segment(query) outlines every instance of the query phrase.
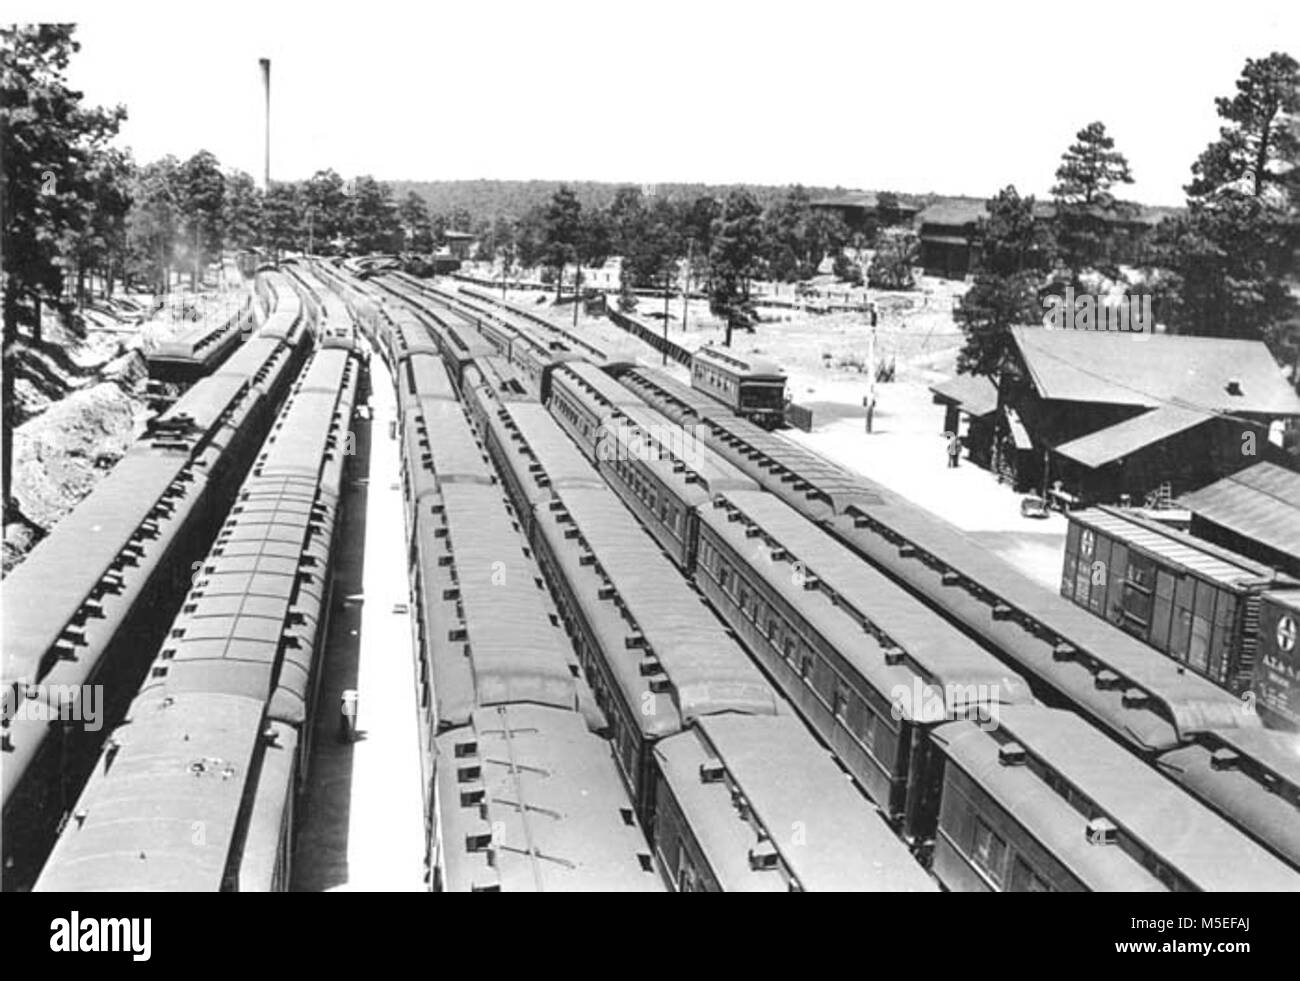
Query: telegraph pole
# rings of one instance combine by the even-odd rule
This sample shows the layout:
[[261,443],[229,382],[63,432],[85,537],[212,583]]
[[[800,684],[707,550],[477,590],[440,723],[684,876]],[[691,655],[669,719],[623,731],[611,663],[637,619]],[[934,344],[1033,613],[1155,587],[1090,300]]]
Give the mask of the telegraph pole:
[[688,307],[689,299],[691,266],[693,261],[693,249],[694,241],[692,237],[688,241],[688,253],[684,276],[682,328],[684,334],[687,326]]

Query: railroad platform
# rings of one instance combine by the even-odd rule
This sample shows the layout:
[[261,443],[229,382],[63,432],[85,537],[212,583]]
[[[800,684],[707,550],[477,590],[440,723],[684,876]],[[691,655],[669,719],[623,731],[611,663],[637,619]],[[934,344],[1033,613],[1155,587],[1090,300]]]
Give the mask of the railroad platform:
[[[307,789],[300,806],[298,838],[292,877],[293,891],[414,891],[423,889],[424,829],[416,697],[410,623],[403,498],[400,488],[400,442],[389,437],[391,421],[397,419],[396,392],[381,357],[371,350],[371,419],[354,419],[356,458],[345,486],[344,523],[320,693],[314,721]],[[348,742],[340,738],[341,703],[345,690],[357,692],[356,739]]]

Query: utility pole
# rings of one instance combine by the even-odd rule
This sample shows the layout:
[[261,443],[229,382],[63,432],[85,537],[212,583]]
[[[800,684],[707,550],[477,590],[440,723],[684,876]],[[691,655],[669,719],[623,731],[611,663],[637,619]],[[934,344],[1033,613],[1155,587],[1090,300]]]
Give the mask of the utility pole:
[[693,249],[694,241],[691,237],[688,241],[688,253],[684,275],[682,328],[684,334],[687,326],[688,309],[690,286],[690,276],[693,259]]
[[876,342],[877,338],[876,327],[873,319],[870,336],[868,365],[869,381],[868,393],[864,401],[866,412],[866,434],[871,434],[873,430],[873,418],[877,394],[876,389],[877,366],[876,355]]
[[667,363],[668,330],[669,318],[670,287],[671,265],[665,267],[664,315],[663,326],[663,338],[662,363],[665,367]]
[[578,324],[578,308],[581,301],[581,293],[580,289],[581,275],[581,264],[579,259],[575,264],[574,303],[573,327],[576,329]]

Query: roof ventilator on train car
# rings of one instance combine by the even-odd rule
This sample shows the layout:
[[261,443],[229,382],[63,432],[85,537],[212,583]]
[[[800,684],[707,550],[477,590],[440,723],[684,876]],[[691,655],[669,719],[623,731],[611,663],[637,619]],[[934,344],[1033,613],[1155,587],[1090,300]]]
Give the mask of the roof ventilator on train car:
[[1122,696],[1122,705],[1126,708],[1135,709],[1140,708],[1144,708],[1152,704],[1153,700],[1149,693],[1141,689],[1130,687],[1126,688]]
[[750,869],[756,871],[776,869],[779,864],[779,853],[773,843],[769,840],[764,840],[749,849],[748,857]]
[[1118,843],[1118,830],[1111,820],[1104,817],[1098,817],[1089,821],[1086,827],[1086,837],[1089,844],[1096,845],[1108,845]]
[[714,757],[710,757],[699,765],[699,774],[701,783],[716,783],[724,780],[726,771],[722,761]]
[[1227,747],[1218,747],[1212,753],[1210,762],[1212,770],[1218,771],[1236,769],[1241,761],[1240,755]]
[[1121,676],[1114,672],[1109,670],[1103,669],[1096,674],[1094,678],[1094,686],[1100,690],[1118,690],[1125,687],[1127,683]]
[[479,852],[491,850],[493,841],[492,825],[485,820],[479,819],[465,835],[466,850],[470,852]]
[[1008,742],[999,746],[998,753],[999,763],[1004,766],[1015,766],[1027,764],[1027,754],[1023,746],[1016,742]]

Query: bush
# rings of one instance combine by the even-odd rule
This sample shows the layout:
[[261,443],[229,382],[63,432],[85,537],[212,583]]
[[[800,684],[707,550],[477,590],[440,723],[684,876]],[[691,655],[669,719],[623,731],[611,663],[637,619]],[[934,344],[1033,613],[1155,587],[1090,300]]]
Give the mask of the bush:
[[833,261],[833,275],[839,280],[855,286],[861,286],[864,280],[863,273],[858,263],[850,259],[842,253],[836,255]]
[[879,247],[869,266],[867,273],[868,283],[872,288],[894,290],[909,290],[915,287],[915,277],[913,269],[919,249],[917,238],[912,232],[882,235]]

